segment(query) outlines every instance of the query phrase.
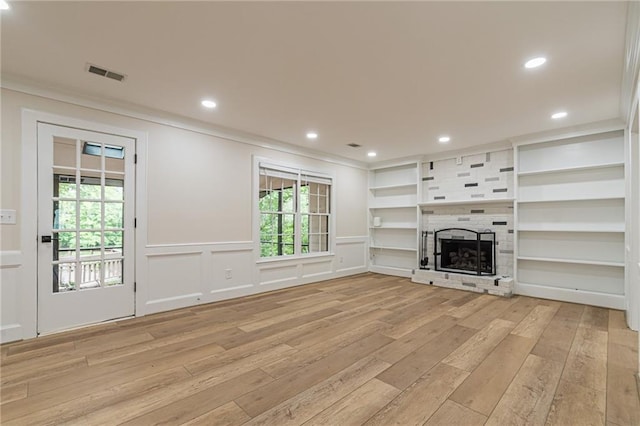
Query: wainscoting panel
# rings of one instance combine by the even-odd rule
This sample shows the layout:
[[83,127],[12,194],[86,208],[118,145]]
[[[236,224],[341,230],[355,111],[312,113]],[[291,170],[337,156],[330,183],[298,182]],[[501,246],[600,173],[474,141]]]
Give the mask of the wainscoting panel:
[[184,252],[177,251],[164,253],[148,254],[148,298],[146,302],[150,313],[194,305],[200,303],[202,299],[203,261],[202,260],[203,254],[201,250],[190,249]]
[[183,307],[212,302],[295,286],[343,276],[367,272],[367,236],[337,238],[335,253],[328,255],[255,262],[254,242],[246,241],[192,244],[158,245],[146,247],[144,259],[148,265],[138,265],[147,275],[139,274],[138,291],[136,297],[144,301],[136,313],[139,316]]
[[20,308],[22,304],[20,291],[20,282],[22,262],[22,255],[20,251],[4,251],[0,253],[0,304],[0,343],[23,339],[22,331],[21,316]]

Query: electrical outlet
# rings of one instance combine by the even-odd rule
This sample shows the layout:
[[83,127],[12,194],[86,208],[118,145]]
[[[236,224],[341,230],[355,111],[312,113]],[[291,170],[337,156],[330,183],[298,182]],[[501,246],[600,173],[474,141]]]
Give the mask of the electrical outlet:
[[225,272],[225,279],[232,279],[232,270],[230,269],[226,269]]
[[462,165],[463,163],[463,161],[462,156],[458,156],[460,157],[456,157],[456,164],[458,165]]
[[12,210],[2,209],[4,210],[0,210],[0,224],[16,224],[16,210]]
[[342,257],[339,258],[339,262],[341,265],[344,261],[344,258]]

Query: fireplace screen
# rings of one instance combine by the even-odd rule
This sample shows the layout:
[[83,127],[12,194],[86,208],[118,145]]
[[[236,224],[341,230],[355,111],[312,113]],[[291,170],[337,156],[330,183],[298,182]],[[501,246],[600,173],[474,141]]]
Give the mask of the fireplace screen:
[[466,229],[456,228],[438,230],[434,234],[434,246],[435,270],[440,271],[479,275],[495,275],[495,232],[478,232]]

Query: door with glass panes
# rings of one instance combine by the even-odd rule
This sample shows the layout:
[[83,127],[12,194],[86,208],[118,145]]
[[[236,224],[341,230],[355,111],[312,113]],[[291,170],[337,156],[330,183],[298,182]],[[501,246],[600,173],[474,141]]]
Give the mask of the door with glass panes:
[[48,124],[38,123],[38,333],[45,333],[134,315],[134,169],[135,141],[129,138]]

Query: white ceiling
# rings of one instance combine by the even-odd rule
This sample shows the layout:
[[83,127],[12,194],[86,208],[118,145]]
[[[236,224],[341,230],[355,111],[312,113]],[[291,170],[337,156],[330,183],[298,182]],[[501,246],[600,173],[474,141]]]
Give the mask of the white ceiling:
[[[1,13],[2,76],[33,80],[54,87],[147,107],[366,162],[366,150],[377,150],[379,160],[471,147],[526,134],[620,117],[620,99],[627,6],[626,2],[238,2],[10,2],[12,10]],[[88,62],[128,75],[123,84],[84,71]],[[543,67],[531,70],[523,69],[524,60],[541,55],[549,59]],[[215,98],[219,107],[211,111],[199,106],[203,97]],[[559,121],[550,120],[551,113],[561,110],[569,111],[569,117]],[[319,138],[312,142],[304,138],[307,130],[317,130]],[[449,145],[438,144],[437,139],[442,133],[452,136]],[[359,143],[363,148],[348,148],[346,143]]]

